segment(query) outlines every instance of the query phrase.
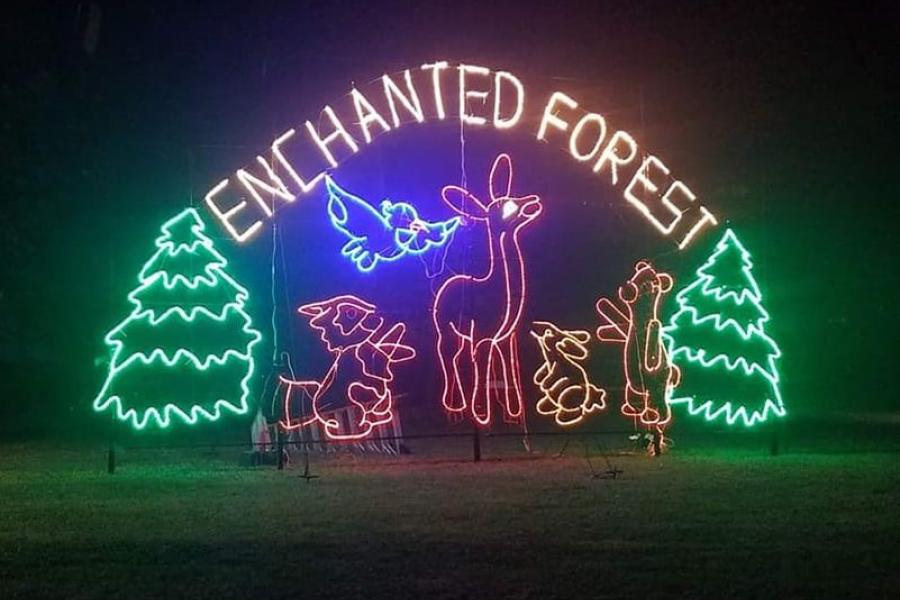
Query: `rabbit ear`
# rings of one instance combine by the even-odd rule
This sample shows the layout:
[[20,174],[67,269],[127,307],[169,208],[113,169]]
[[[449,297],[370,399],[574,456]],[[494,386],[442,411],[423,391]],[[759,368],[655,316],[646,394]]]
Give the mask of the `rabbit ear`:
[[511,191],[511,187],[512,169],[510,156],[504,153],[497,156],[491,169],[490,176],[490,192],[492,200],[510,197]]
[[556,344],[556,349],[566,356],[576,360],[582,360],[588,357],[588,350],[582,345],[576,342],[575,340],[566,338]]
[[455,212],[468,218],[479,220],[483,220],[487,218],[488,212],[484,204],[477,198],[465,189],[454,185],[448,185],[443,188],[441,194],[444,202],[452,208]]
[[568,331],[567,334],[571,336],[575,341],[581,344],[588,344],[591,340],[591,335],[588,331],[575,330],[573,331]]

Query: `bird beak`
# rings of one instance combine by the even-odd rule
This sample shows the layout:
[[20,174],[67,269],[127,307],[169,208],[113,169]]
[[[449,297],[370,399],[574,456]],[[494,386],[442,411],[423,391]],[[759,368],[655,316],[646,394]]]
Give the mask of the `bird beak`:
[[320,315],[325,310],[318,304],[308,304],[306,305],[300,306],[297,310],[299,313],[307,316],[314,317]]

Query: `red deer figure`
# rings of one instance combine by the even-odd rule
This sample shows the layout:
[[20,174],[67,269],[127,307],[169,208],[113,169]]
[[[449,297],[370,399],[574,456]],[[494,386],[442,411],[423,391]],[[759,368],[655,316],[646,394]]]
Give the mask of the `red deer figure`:
[[[443,200],[455,211],[467,219],[486,224],[489,250],[489,265],[483,275],[456,275],[445,281],[435,295],[433,318],[437,336],[437,350],[444,384],[442,398],[443,406],[454,415],[469,413],[476,422],[484,426],[491,424],[491,405],[495,400],[503,407],[505,418],[512,422],[523,422],[524,414],[517,344],[517,335],[526,293],[524,262],[519,240],[520,231],[542,213],[541,201],[537,195],[513,196],[511,191],[512,171],[510,156],[501,153],[493,163],[489,180],[489,200],[484,201],[462,187],[450,185],[442,189]],[[502,392],[491,381],[502,383]]]

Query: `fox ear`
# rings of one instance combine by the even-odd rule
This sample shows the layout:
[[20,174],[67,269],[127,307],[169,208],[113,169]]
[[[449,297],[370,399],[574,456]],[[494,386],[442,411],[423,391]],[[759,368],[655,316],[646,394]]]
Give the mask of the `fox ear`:
[[510,156],[504,153],[497,156],[492,166],[489,179],[490,183],[490,192],[492,200],[496,200],[500,198],[508,198],[511,194],[511,189],[512,169]]
[[487,209],[481,201],[465,189],[454,185],[448,185],[443,188],[441,194],[445,203],[457,213],[471,219],[482,220],[487,219],[488,212]]

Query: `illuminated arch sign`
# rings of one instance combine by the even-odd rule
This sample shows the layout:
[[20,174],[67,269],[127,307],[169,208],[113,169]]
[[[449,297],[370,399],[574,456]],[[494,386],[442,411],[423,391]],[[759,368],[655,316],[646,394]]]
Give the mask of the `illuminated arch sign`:
[[[682,250],[718,220],[661,159],[640,147],[633,137],[560,90],[535,99],[516,75],[479,66],[440,61],[380,77],[321,110],[318,118],[278,135],[269,150],[211,188],[204,199],[211,214],[239,244],[252,240],[281,207],[308,196],[323,202],[330,223],[345,240],[340,253],[364,276],[383,263],[445,250],[458,230],[483,229],[485,265],[465,264],[465,272],[448,272],[430,291],[432,353],[442,380],[441,404],[452,421],[467,419],[485,428],[500,420],[524,427],[529,410],[561,427],[574,427],[613,409],[661,435],[673,419],[672,406],[713,421],[750,426],[785,415],[778,362],[782,352],[772,336],[750,253],[732,229],[727,230],[692,281],[677,281],[644,259],[623,270],[620,285],[583,298],[596,309],[593,322],[564,323],[547,314],[532,323],[531,336],[523,336],[530,232],[541,226],[542,199],[513,178],[513,156],[500,152],[482,176],[461,187],[445,180],[439,194],[450,215],[423,209],[408,202],[366,197],[341,186],[332,174],[340,165],[382,135],[411,124],[454,120],[462,127],[519,130],[541,143],[558,145],[591,176],[611,186],[656,231]],[[107,377],[93,407],[137,428],[216,421],[225,413],[248,414],[254,348],[262,339],[244,308],[251,292],[232,279],[196,211],[191,207],[163,224],[157,251],[138,275],[140,285],[129,297],[133,311],[105,337],[111,351]],[[413,360],[418,350],[403,342],[408,325],[386,320],[373,303],[343,293],[330,299],[304,299],[299,311],[320,334],[333,362],[324,374],[311,373],[307,365],[280,375],[284,395],[281,425],[285,430],[317,425],[332,440],[368,439],[395,421],[393,365]],[[590,347],[618,343],[623,386],[616,388],[589,368]],[[518,344],[533,343],[543,362],[525,378]]]
[[676,177],[662,159],[644,150],[628,132],[613,128],[601,113],[584,109],[575,98],[559,90],[546,97],[532,98],[519,77],[507,71],[492,71],[484,66],[436,61],[394,74],[385,74],[365,86],[352,88],[339,104],[324,106],[315,122],[307,120],[301,126],[287,130],[274,140],[267,157],[262,154],[210,189],[204,199],[209,210],[231,237],[242,244],[257,236],[265,221],[273,217],[277,203],[291,203],[323,186],[326,174],[381,136],[409,124],[456,119],[468,127],[491,127],[499,131],[526,128],[525,123],[540,123],[530,134],[539,142],[557,144],[594,175],[611,184],[659,233],[671,239],[682,250],[706,228],[717,224],[717,219],[684,182]]

